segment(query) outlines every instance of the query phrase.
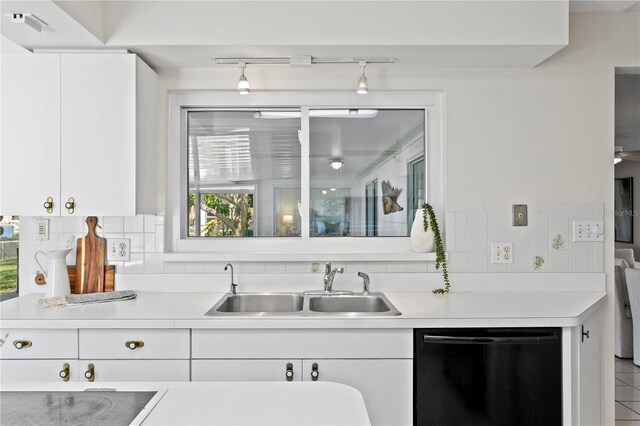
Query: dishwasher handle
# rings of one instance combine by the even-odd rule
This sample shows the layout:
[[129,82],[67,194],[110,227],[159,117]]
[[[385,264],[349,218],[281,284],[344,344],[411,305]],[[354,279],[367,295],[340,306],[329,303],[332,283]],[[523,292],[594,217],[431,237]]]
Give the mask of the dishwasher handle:
[[481,345],[496,344],[544,344],[557,343],[559,338],[555,335],[542,335],[520,336],[504,336],[496,337],[484,336],[480,337],[454,336],[438,336],[423,334],[423,343],[446,344],[477,344]]

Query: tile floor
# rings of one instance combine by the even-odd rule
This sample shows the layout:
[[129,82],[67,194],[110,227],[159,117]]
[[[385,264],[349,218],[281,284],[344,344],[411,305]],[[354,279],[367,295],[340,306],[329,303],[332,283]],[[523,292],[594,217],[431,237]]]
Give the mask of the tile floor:
[[635,365],[631,359],[625,359],[615,358],[615,397],[616,401],[615,406],[615,414],[616,426],[640,426],[640,367]]

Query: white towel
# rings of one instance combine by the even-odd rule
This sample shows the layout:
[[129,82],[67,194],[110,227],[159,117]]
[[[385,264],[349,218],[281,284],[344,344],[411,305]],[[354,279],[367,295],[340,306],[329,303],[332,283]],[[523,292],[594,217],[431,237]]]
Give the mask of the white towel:
[[42,306],[47,307],[59,307],[97,303],[113,302],[115,301],[130,300],[136,298],[137,294],[131,290],[127,290],[123,291],[106,292],[98,293],[74,294],[49,298],[40,299],[38,303]]

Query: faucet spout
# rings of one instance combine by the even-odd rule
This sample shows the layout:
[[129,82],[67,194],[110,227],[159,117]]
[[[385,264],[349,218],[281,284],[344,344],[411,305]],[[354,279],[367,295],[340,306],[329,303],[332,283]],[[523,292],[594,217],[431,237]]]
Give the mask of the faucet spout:
[[236,289],[238,285],[235,283],[234,282],[234,273],[233,266],[231,263],[227,263],[225,266],[224,270],[227,271],[230,267],[231,271],[231,276],[230,293],[234,295],[236,294]]
[[334,278],[336,273],[342,274],[344,271],[343,267],[332,269],[330,262],[325,265],[325,273],[323,281],[324,281],[324,292],[331,292]]

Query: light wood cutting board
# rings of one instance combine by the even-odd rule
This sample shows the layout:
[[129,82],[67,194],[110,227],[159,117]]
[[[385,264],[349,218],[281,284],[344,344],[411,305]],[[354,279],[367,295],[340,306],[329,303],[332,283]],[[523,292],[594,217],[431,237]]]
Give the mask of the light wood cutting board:
[[87,235],[77,240],[76,267],[76,272],[75,293],[91,293],[104,291],[104,274],[106,247],[106,240],[98,236],[95,231],[98,221],[97,217],[89,216],[86,220],[88,227]]

